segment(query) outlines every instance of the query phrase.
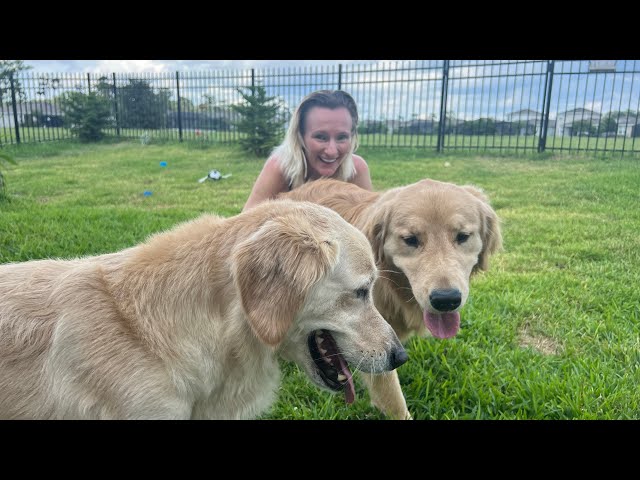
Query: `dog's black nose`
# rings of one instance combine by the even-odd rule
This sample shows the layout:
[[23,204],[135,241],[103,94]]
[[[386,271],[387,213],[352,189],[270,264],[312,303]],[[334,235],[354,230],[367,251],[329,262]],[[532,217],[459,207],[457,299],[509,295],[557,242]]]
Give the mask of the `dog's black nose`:
[[390,357],[390,362],[393,369],[397,368],[403,364],[407,361],[409,357],[404,348],[399,348],[392,351]]
[[436,310],[444,312],[451,311],[460,306],[461,302],[461,292],[457,289],[443,289],[432,291],[429,297],[431,304]]

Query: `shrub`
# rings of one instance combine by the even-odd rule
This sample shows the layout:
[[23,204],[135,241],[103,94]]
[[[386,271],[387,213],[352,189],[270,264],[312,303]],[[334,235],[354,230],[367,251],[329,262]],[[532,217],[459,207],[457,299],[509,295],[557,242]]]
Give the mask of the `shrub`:
[[79,92],[70,92],[65,94],[61,103],[62,107],[65,112],[65,121],[68,125],[71,131],[78,136],[81,141],[89,142],[102,140],[105,136],[103,129],[110,126],[110,106],[108,100],[94,92],[88,94],[84,94]]
[[281,113],[281,103],[272,96],[267,96],[264,86],[248,87],[249,93],[244,93],[242,89],[238,89],[244,100],[244,104],[230,106],[234,111],[240,114],[241,119],[235,123],[238,131],[247,135],[240,139],[239,141],[244,149],[259,157],[266,156],[279,142],[279,138],[284,122]]

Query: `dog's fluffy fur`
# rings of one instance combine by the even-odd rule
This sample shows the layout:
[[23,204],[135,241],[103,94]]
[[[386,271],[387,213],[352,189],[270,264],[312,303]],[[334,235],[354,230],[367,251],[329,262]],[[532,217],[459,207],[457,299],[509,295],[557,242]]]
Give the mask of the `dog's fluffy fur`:
[[[412,334],[425,335],[428,329],[435,337],[446,338],[455,335],[459,328],[460,318],[458,311],[466,302],[469,292],[469,281],[472,273],[488,268],[490,255],[500,249],[502,242],[499,220],[486,195],[475,186],[461,186],[427,179],[380,193],[367,191],[352,184],[335,180],[322,179],[309,183],[280,196],[293,199],[311,201],[331,208],[364,233],[372,245],[381,279],[375,285],[374,300],[377,308],[391,325],[404,343]],[[373,404],[393,418],[411,418],[398,381],[397,371],[386,375],[362,377],[367,381]]]
[[278,200],[266,202],[249,211],[228,219],[207,215],[153,236],[144,243],[119,252],[71,260],[40,260],[0,265],[0,417],[43,419],[236,419],[257,417],[274,402],[280,378],[278,355],[296,362],[317,386],[333,391],[353,389],[348,369],[333,362],[349,379],[328,380],[311,356],[312,344],[330,335],[342,358],[365,372],[386,373],[407,359],[398,337],[374,307],[370,291],[377,273],[371,248],[363,234],[329,209],[309,203]]

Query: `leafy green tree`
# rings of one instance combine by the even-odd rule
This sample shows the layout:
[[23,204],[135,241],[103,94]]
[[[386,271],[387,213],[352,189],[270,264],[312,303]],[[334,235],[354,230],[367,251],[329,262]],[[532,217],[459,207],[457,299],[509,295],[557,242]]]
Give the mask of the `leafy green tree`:
[[206,94],[202,94],[203,101],[199,104],[198,104],[197,108],[202,111],[211,110],[218,106],[223,106],[225,102],[221,101],[219,102],[214,95]]
[[[6,199],[6,193],[5,195],[6,186],[6,182],[3,175],[2,171],[0,171],[0,200]],[[10,163],[16,165],[15,161],[12,157],[5,153],[0,152],[0,166],[3,162]]]
[[386,126],[384,121],[380,120],[370,120],[362,123],[358,125],[358,134],[367,134],[384,133],[386,130]]
[[241,88],[237,89],[245,103],[231,106],[232,110],[240,115],[240,119],[236,122],[236,127],[239,132],[247,135],[239,140],[244,149],[259,157],[266,156],[278,143],[285,122],[281,103],[273,96],[266,96],[266,89],[262,86],[246,87],[247,93]]
[[602,119],[599,126],[598,131],[599,134],[610,133],[616,133],[620,117],[631,117],[631,118],[640,116],[640,112],[632,110],[624,110],[622,111],[612,111],[606,114]]
[[67,92],[62,99],[61,105],[65,113],[65,121],[68,125],[71,131],[77,135],[81,141],[87,142],[96,141],[103,139],[105,135],[103,130],[111,125],[111,107],[110,102],[97,92],[93,90],[90,94],[86,94],[79,92]]
[[585,135],[592,136],[596,135],[597,131],[595,127],[590,121],[586,120],[582,120],[580,121],[576,121],[571,124],[571,136],[579,136]]
[[150,129],[163,128],[166,124],[166,115],[169,108],[169,101],[171,93],[164,89],[160,90],[156,93],[148,82],[143,80],[129,79],[129,84],[118,89],[118,98],[121,115],[121,126],[125,128],[137,128]]
[[32,67],[24,64],[23,60],[0,60],[0,102],[4,103],[7,102],[11,102],[11,83],[10,78],[12,74],[14,78],[14,86],[17,98],[23,101],[25,96],[20,80],[16,78],[16,73],[32,69]]
[[599,134],[610,133],[615,133],[617,130],[617,123],[618,115],[613,112],[610,112],[604,116],[601,121],[598,128]]
[[476,120],[470,121],[466,121],[461,127],[462,134],[467,135],[495,135],[497,130],[497,126],[495,120],[491,118],[481,118]]
[[[193,102],[189,99],[185,97],[180,97],[180,101],[181,111],[195,111],[196,109]],[[168,110],[171,111],[178,111],[178,104],[177,100],[170,100],[167,102]]]

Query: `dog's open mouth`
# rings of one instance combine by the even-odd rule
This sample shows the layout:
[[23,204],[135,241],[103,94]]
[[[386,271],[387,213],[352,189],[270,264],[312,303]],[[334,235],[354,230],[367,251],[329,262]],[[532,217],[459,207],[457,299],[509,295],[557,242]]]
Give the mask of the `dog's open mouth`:
[[424,323],[434,337],[441,339],[450,338],[455,336],[459,330],[460,326],[460,316],[459,312],[432,313],[426,310],[424,312]]
[[355,398],[355,390],[351,372],[346,361],[338,349],[334,338],[327,330],[315,330],[308,338],[308,344],[311,357],[317,366],[320,377],[329,388],[335,391],[344,390],[346,403],[350,404],[354,402]]

